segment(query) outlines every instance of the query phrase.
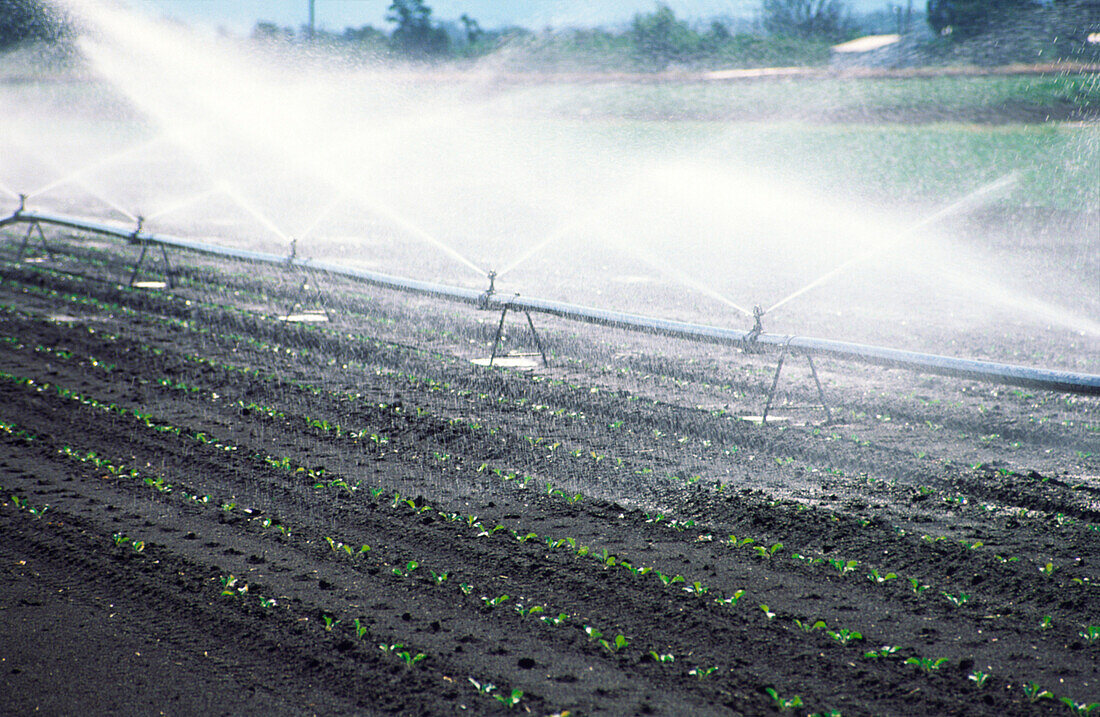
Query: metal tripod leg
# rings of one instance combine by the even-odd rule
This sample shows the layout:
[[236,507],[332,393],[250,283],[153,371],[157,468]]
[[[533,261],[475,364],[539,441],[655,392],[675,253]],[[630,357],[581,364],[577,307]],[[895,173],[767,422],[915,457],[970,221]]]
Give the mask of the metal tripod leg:
[[134,266],[129,280],[129,286],[133,287],[134,283],[147,255],[148,248],[148,244],[144,242],[141,242],[141,251],[137,262]]
[[[492,366],[495,360],[498,348],[501,344],[505,320],[509,309],[509,305],[504,303],[494,340],[490,358],[488,366]],[[549,367],[548,359],[539,335],[535,327],[529,311],[524,311],[530,329],[542,359],[544,367]]]
[[807,352],[805,355],[810,367],[813,378],[817,387],[819,400],[825,411],[828,425],[832,423],[832,416],[831,411],[827,403],[822,385],[820,381],[811,355]]
[[505,319],[509,308],[509,304],[504,304],[495,337],[489,362],[489,366],[493,365],[497,353],[497,349],[501,341]]
[[542,358],[544,367],[548,367],[548,360],[539,335],[535,328],[529,311],[525,311],[525,312],[530,329]]
[[[133,287],[139,273],[143,266],[148,255],[149,245],[146,241],[139,241],[141,248],[138,260],[133,268],[128,282],[129,286]],[[175,284],[167,251],[165,245],[160,245],[164,267],[165,284],[169,288],[175,288]]]
[[39,237],[45,252],[52,261],[53,254],[48,245],[42,228],[40,223],[36,221],[29,226],[21,244],[18,257],[23,258],[29,243],[32,233],[37,229]]
[[[780,375],[785,359],[789,352],[789,340],[779,358],[771,386],[768,392],[765,406],[761,418],[762,425],[767,423],[767,417],[775,395]],[[824,391],[811,355],[804,352],[817,388],[819,401],[826,414],[827,423],[832,423],[832,414],[825,397]]]
[[787,353],[786,347],[779,358],[771,386],[767,395],[766,403],[761,418],[761,425],[766,424],[769,411],[775,394],[783,364]]

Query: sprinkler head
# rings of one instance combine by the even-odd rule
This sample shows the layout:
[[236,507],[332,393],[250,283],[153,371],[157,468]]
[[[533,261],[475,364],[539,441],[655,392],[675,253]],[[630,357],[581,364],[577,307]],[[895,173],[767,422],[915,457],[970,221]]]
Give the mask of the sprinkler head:
[[25,205],[29,195],[23,194],[18,194],[19,202],[19,206],[16,213],[19,213],[25,210]]
[[136,217],[136,226],[130,238],[130,244],[136,244],[140,243],[140,235],[143,229],[144,217],[140,215]]
[[766,312],[760,305],[755,305],[752,311],[754,322],[753,326],[746,337],[745,341],[749,344],[755,343],[759,337],[763,332],[762,319]]
[[296,259],[296,255],[297,237],[290,237],[290,252],[287,258],[287,263],[290,264]]
[[489,285],[487,289],[478,299],[478,307],[481,309],[486,309],[490,308],[491,299],[495,292],[495,280],[497,273],[494,269],[488,272]]

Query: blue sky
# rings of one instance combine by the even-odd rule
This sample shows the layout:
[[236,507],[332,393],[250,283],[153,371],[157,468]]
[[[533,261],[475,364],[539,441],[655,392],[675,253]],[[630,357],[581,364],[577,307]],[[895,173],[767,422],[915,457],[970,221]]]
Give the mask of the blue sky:
[[[454,20],[464,13],[476,19],[483,27],[493,28],[511,24],[540,29],[544,27],[612,25],[628,21],[635,13],[652,11],[656,4],[653,0],[529,0],[520,2],[509,0],[427,0],[436,20]],[[225,27],[233,31],[246,32],[260,19],[295,27],[305,23],[308,16],[308,0],[128,0],[128,6],[150,14],[171,17],[190,23]],[[349,26],[358,27],[366,24],[386,28],[385,16],[391,0],[315,0],[318,27],[338,31]],[[663,0],[683,19],[702,19],[718,16],[754,16],[760,5],[760,0]],[[848,7],[860,12],[886,8],[889,0],[847,0]],[[921,0],[913,6],[924,7]],[[900,4],[907,0],[894,0]]]

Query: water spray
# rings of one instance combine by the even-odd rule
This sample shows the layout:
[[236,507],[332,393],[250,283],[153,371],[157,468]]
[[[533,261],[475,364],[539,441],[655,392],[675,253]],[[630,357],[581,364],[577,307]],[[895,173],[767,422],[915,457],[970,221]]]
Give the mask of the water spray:
[[[826,339],[759,333],[754,345],[827,356],[838,359],[977,381],[1068,393],[1100,396],[1100,375],[1006,364],[923,353]],[[751,332],[621,312],[517,295],[509,299],[505,305],[512,310],[545,314],[581,322],[697,342],[742,348]],[[371,272],[331,262],[311,262],[312,270],[387,289],[450,300],[477,306],[486,292]],[[166,235],[145,232],[141,236],[143,246],[152,244],[218,258],[271,266],[286,266],[286,256],[208,244]],[[1,222],[43,223],[129,240],[133,232],[117,225],[37,211],[23,211]]]
[[1015,185],[1018,180],[1017,173],[1012,173],[973,191],[957,201],[937,211],[912,225],[902,232],[894,239],[879,247],[852,258],[829,271],[769,307],[766,312],[771,312],[798,297],[821,285],[858,263],[887,252],[925,228],[943,219],[984,203],[989,197]]

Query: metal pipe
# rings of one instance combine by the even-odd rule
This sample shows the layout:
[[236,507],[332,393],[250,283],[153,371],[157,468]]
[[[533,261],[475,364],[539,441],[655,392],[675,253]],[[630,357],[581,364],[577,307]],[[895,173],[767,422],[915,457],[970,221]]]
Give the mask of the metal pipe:
[[393,276],[325,262],[317,262],[268,253],[228,248],[77,218],[21,209],[0,222],[0,227],[17,222],[38,222],[115,237],[129,241],[140,241],[226,259],[279,266],[296,266],[347,278],[374,286],[446,299],[502,311],[506,308],[546,314],[587,323],[693,341],[733,346],[756,346],[782,348],[846,360],[983,382],[1086,395],[1100,395],[1100,375],[1028,367],[929,354],[847,342],[733,329],[620,312],[530,297],[509,296]]

